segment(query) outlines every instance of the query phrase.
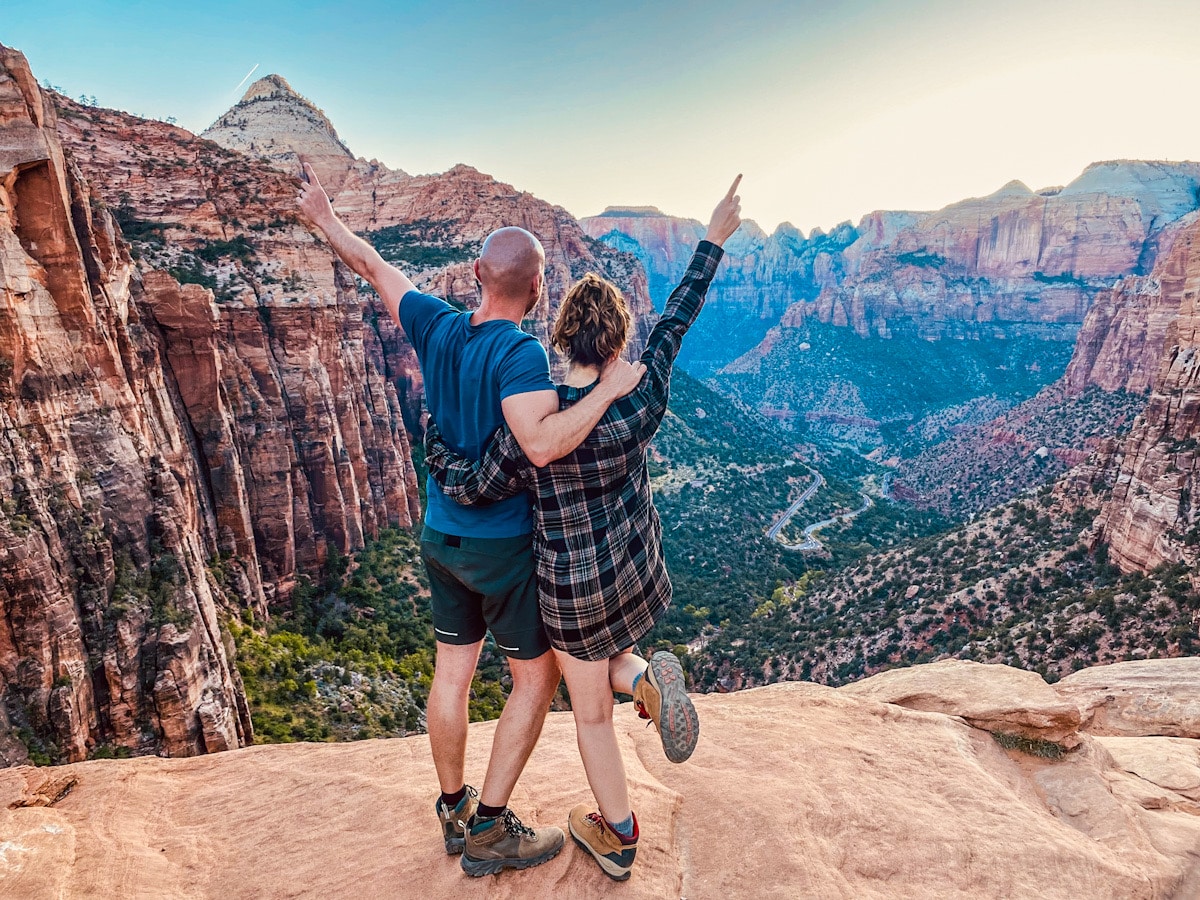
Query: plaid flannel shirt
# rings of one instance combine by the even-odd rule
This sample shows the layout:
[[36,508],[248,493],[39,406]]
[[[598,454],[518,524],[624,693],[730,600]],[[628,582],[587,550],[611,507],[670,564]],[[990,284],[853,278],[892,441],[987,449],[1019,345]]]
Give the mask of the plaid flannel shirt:
[[[636,391],[613,403],[576,451],[542,468],[532,466],[507,426],[499,431],[477,463],[454,454],[431,425],[426,442],[428,470],[455,502],[473,504],[503,499],[526,489],[534,492],[537,524],[534,534],[541,612],[553,645],[585,660],[606,659],[634,645],[646,634],[671,602],[671,586],[663,559],[660,521],[652,502],[646,453],[667,409],[672,368],[684,336],[703,306],[705,295],[723,254],[722,248],[703,240],[649,337],[641,360],[648,369]],[[572,406],[595,386],[581,388],[559,386],[560,409]]]

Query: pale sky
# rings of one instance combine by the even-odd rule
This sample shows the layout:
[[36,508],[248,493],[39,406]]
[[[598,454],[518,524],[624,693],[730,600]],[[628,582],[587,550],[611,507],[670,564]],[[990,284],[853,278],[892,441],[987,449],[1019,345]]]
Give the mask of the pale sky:
[[442,171],[462,161],[583,217],[612,204],[655,205],[672,214],[705,218],[735,173],[743,171],[743,212],[769,230],[785,219],[806,230],[857,218],[873,209],[933,209],[1019,179],[1035,189],[1072,180],[1091,161],[1116,158],[1200,159],[1200,119],[1189,100],[1200,73],[1200,3],[1176,0],[974,3],[921,0],[906,2],[609,2],[586,7],[550,2],[335,3],[301,2],[176,4],[63,0],[48,15],[44,4],[21,0],[0,19],[0,42],[26,52],[36,76],[108,106],[178,122],[198,133],[239,98],[238,82],[256,64],[255,78],[278,72],[325,111],[353,152],[415,174]]

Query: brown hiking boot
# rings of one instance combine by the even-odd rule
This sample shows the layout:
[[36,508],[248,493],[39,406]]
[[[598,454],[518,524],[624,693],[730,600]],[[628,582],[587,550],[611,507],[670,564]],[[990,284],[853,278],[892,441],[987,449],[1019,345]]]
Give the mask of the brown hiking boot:
[[686,693],[682,668],[677,657],[669,651],[660,651],[653,654],[646,670],[634,690],[634,701],[641,718],[650,719],[658,730],[666,756],[671,762],[680,763],[688,759],[694,750],[699,736],[699,721],[694,705]]
[[570,832],[575,843],[593,857],[606,875],[619,882],[629,878],[637,850],[638,832],[637,821],[634,815],[634,836],[628,840],[622,838],[598,812],[589,812],[587,805],[579,805],[570,812],[568,823]]
[[498,873],[503,868],[524,869],[547,862],[560,852],[565,840],[564,832],[554,825],[534,830],[524,825],[510,809],[494,819],[480,820],[474,816],[466,823],[464,852],[461,858],[462,870],[472,877]]
[[446,852],[451,855],[462,853],[464,845],[464,824],[475,812],[478,802],[478,791],[470,785],[465,785],[466,794],[453,809],[446,807],[440,797],[435,803],[435,809],[442,826]]

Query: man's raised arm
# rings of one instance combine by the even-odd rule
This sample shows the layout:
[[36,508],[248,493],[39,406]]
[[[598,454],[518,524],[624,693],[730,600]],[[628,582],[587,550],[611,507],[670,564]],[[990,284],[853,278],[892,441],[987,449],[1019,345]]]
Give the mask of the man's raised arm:
[[600,382],[588,395],[567,409],[559,411],[558,392],[546,390],[512,395],[501,400],[505,420],[524,453],[534,466],[542,467],[572,452],[587,436],[603,416],[611,403],[636,389],[647,368],[641,363],[632,365],[619,358],[608,363],[602,371]]
[[302,185],[299,201],[300,211],[322,231],[337,254],[349,268],[372,285],[395,321],[399,326],[399,304],[404,295],[415,288],[410,279],[400,270],[386,262],[370,244],[353,233],[334,213],[329,199],[311,166],[304,162],[303,167],[307,183]]

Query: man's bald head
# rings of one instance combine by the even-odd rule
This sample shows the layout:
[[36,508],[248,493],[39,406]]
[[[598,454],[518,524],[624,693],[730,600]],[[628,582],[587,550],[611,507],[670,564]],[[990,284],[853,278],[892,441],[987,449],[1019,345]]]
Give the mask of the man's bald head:
[[485,292],[499,300],[526,303],[531,310],[540,293],[545,257],[543,247],[536,237],[524,229],[517,227],[504,227],[492,232],[484,242],[476,267],[476,272]]

